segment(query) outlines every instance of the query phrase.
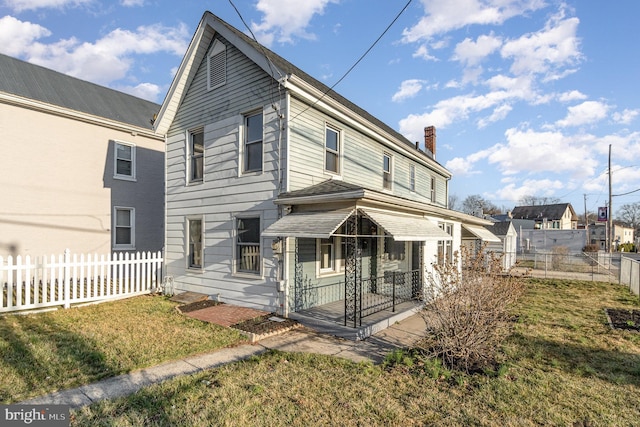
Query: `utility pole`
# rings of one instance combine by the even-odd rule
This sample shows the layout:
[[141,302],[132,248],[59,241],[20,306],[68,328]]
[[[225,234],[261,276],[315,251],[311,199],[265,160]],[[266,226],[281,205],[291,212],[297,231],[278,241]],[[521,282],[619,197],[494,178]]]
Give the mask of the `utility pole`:
[[587,196],[588,195],[584,194],[584,219],[585,239],[585,246],[590,244],[589,231],[588,223],[587,206]]
[[609,231],[608,229],[609,251],[610,255],[613,251],[612,250],[613,238],[614,234],[612,224],[612,218],[613,214],[612,205],[612,181],[611,158],[611,143],[609,146],[608,168],[609,188],[608,213],[608,223]]

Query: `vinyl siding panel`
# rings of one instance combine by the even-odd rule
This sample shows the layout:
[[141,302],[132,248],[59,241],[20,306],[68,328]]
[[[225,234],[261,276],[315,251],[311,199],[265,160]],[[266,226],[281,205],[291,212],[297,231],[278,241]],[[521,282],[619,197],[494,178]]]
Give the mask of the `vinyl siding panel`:
[[[278,190],[279,157],[284,155],[284,133],[280,136],[281,122],[272,105],[286,105],[278,96],[277,83],[224,39],[219,39],[227,45],[227,75],[225,84],[212,90],[207,90],[207,69],[206,58],[199,66],[192,83],[187,90],[169,131],[167,154],[167,234],[166,238],[167,274],[174,276],[175,289],[199,292],[211,295],[220,294],[223,301],[270,310],[276,309],[279,305],[275,284],[276,269],[272,262],[271,239],[261,239],[261,276],[238,275],[234,273],[235,232],[234,228],[237,215],[261,217],[261,230],[273,223],[278,216],[277,208],[272,201]],[[244,114],[263,111],[263,171],[241,174],[241,157],[243,136]],[[187,138],[189,130],[204,128],[204,182],[187,184]],[[204,235],[203,270],[197,271],[186,268],[186,250],[188,237],[185,229],[188,217],[199,217],[203,219]]]

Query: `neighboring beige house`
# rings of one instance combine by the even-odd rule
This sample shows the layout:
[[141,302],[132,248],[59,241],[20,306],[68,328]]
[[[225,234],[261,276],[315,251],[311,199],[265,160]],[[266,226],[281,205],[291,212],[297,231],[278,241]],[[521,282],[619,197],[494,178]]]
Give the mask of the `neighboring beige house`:
[[524,220],[530,220],[534,221],[534,229],[547,230],[566,230],[577,229],[578,217],[570,203],[563,203],[559,204],[524,206],[516,206],[509,214],[511,219]]
[[163,247],[164,140],[153,132],[152,120],[160,105],[84,81],[4,55],[0,56],[0,255],[25,255],[38,256],[62,253],[67,248],[76,253],[109,253],[113,251],[158,251]]

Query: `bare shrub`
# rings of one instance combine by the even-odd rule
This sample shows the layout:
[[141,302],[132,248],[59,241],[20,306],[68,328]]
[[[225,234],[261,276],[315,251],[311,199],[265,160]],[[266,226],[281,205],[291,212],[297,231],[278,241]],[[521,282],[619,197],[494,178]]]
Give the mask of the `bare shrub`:
[[556,246],[552,248],[552,268],[555,270],[560,270],[561,266],[567,263],[568,259],[569,249],[564,246]]
[[427,293],[427,304],[422,313],[427,327],[427,337],[418,346],[429,355],[441,359],[446,367],[468,372],[493,367],[500,343],[509,332],[511,322],[508,309],[524,291],[524,283],[521,278],[510,275],[502,269],[501,258],[483,250],[476,255],[469,254],[462,247],[462,271],[458,267],[460,258],[458,253],[455,254],[453,263],[433,264],[433,273],[428,274]]

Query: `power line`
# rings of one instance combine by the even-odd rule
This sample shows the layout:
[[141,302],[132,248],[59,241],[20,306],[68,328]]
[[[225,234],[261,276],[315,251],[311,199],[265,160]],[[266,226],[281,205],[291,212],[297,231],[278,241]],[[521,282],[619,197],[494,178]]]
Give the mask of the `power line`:
[[322,96],[315,101],[309,106],[292,118],[290,119],[293,120],[299,116],[315,105],[320,101],[340,83],[344,80],[347,76],[366,56],[376,45],[400,17],[408,7],[411,4],[412,0],[409,0],[391,22],[380,35],[371,45],[350,68],[330,87],[322,95]]

